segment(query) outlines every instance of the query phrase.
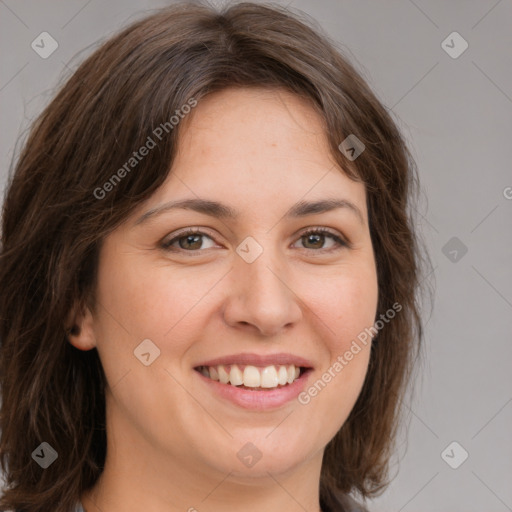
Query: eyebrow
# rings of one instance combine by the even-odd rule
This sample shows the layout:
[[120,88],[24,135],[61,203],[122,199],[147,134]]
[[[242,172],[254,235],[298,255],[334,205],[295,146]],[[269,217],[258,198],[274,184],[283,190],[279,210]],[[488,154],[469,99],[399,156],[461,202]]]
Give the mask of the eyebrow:
[[[235,219],[239,217],[240,213],[231,207],[222,203],[216,201],[198,198],[192,198],[174,201],[171,201],[151,209],[144,213],[135,223],[136,226],[165,212],[175,209],[184,209],[191,210],[221,219]],[[365,224],[364,218],[360,209],[353,203],[345,199],[325,199],[310,202],[304,201],[299,201],[289,209],[285,216],[287,218],[297,218],[331,211],[336,209],[343,208],[353,212],[358,218],[362,224]]]

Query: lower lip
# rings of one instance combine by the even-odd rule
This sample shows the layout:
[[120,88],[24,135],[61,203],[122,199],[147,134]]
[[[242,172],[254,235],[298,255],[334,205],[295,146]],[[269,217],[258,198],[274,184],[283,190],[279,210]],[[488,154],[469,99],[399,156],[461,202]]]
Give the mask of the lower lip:
[[312,370],[308,369],[300,375],[300,377],[292,383],[280,388],[270,389],[266,391],[254,391],[234,386],[230,384],[224,384],[206,377],[199,372],[194,370],[197,374],[210,388],[216,394],[242,408],[254,410],[266,410],[280,407],[297,398],[305,386],[307,380]]

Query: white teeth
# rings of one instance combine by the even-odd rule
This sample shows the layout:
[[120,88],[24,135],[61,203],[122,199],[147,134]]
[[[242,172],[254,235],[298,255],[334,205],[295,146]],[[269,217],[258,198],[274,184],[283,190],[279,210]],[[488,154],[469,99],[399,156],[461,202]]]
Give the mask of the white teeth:
[[274,388],[279,385],[277,372],[275,366],[270,366],[263,369],[261,373],[261,387],[266,388]]
[[260,373],[256,367],[252,366],[246,366],[243,373],[243,384],[247,387],[260,387],[261,385],[262,377]]
[[287,367],[287,383],[292,383],[295,378],[295,368],[293,365]]
[[[220,382],[224,384],[230,383],[229,382],[229,375],[223,365],[219,365],[217,368]],[[213,367],[209,367],[210,371],[210,372]]]
[[224,384],[230,384],[235,386],[239,386],[243,385],[250,388],[265,388],[270,389],[293,383],[300,375],[300,368],[293,365],[270,365],[263,368],[250,365],[244,365],[243,372],[237,364],[227,366],[221,365],[200,368],[200,372],[205,376]]
[[243,383],[243,375],[241,371],[238,367],[237,365],[231,365],[231,371],[230,369],[229,379],[231,384],[236,386],[244,384]]
[[209,373],[210,378],[217,381],[219,380],[219,373],[215,367],[208,367]]
[[287,384],[287,380],[288,374],[287,370],[285,366],[280,366],[278,374],[278,381],[279,385],[283,385]]

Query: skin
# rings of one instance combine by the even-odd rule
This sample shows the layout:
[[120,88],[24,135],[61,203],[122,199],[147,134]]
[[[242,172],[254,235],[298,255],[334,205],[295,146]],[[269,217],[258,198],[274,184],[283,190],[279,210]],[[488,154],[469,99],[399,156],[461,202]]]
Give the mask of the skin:
[[[102,476],[92,490],[81,497],[87,512],[118,512],[130,510],[173,511],[319,511],[319,479],[324,448],[347,419],[362,387],[368,365],[370,344],[363,348],[306,406],[295,400],[271,411],[254,411],[241,408],[214,394],[193,368],[207,359],[243,352],[262,354],[284,352],[308,358],[314,368],[306,386],[318,380],[365,328],[374,324],[377,306],[377,276],[368,222],[364,184],[350,180],[331,157],[322,120],[307,101],[283,90],[244,88],[223,90],[201,100],[183,122],[178,154],[166,182],[117,229],[104,240],[98,265],[97,314],[87,310],[74,321],[82,330],[69,341],[82,351],[97,348],[107,379],[107,460]],[[136,225],[141,214],[170,200],[199,197],[223,202],[240,211],[239,219],[221,219],[187,209],[172,210]],[[312,200],[339,198],[352,202],[361,212],[362,220],[348,207],[288,220],[284,215],[298,200]],[[143,339],[150,339],[160,349],[160,356],[146,367],[132,353]],[[188,245],[186,237],[174,243],[175,253],[161,248],[161,241],[169,240],[186,227],[197,227],[207,235]],[[235,250],[248,235],[256,239],[264,253],[248,264]],[[307,228],[326,227],[351,243],[350,247],[339,246],[327,235],[316,240],[301,235]],[[256,464],[248,468],[236,457],[239,450],[249,441],[263,454]]]

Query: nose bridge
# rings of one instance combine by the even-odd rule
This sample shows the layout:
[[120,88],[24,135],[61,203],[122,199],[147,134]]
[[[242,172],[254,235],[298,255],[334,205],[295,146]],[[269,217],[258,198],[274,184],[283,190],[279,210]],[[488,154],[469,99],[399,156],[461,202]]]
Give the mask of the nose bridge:
[[285,276],[280,274],[284,274],[282,264],[277,250],[270,247],[267,243],[261,252],[254,260],[250,262],[241,258],[243,261],[238,261],[239,273],[238,278],[242,280],[244,288],[249,287],[249,291],[254,290],[256,298],[266,298],[267,294],[270,298],[282,295],[287,295],[283,281]]
[[233,269],[234,290],[230,297],[229,305],[226,311],[226,320],[232,324],[238,323],[251,324],[264,333],[274,333],[287,325],[295,322],[300,318],[301,310],[296,296],[290,288],[287,277],[291,274],[287,271],[285,256],[280,253],[279,247],[271,242],[272,236],[266,236],[262,242],[250,237],[246,238],[237,248],[237,256]]

